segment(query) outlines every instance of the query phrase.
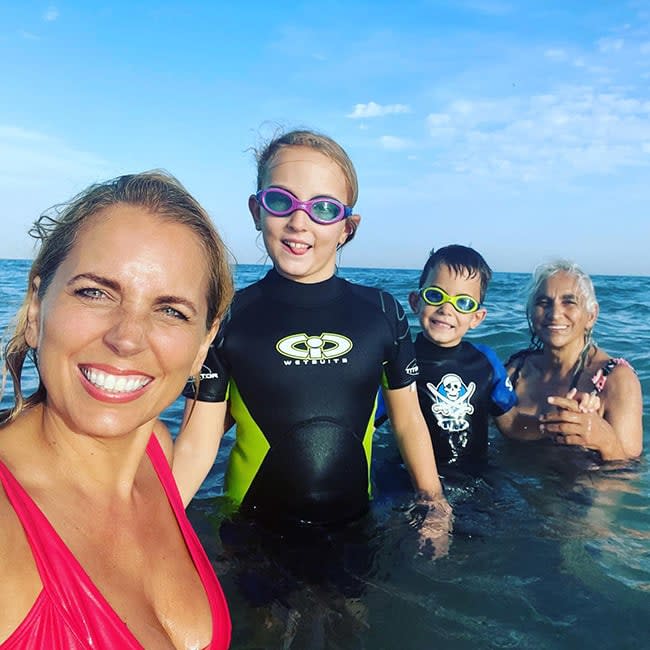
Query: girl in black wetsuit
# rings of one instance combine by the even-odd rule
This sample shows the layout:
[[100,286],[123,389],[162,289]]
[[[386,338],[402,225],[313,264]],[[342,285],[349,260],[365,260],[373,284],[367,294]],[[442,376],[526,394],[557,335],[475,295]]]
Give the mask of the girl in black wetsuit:
[[308,131],[292,131],[274,140],[258,154],[257,192],[249,197],[249,209],[274,267],[265,277],[238,293],[205,362],[194,403],[194,385],[189,385],[185,424],[176,444],[174,470],[184,501],[188,503],[212,465],[229,416],[236,422],[236,442],[229,460],[224,491],[244,511],[268,522],[335,524],[358,519],[367,510],[374,411],[377,385],[381,385],[400,451],[419,496],[447,519],[450,510],[443,496],[427,428],[419,408],[415,386],[417,367],[406,318],[400,305],[386,292],[349,283],[335,275],[336,251],[353,238],[361,218],[351,210],[357,199],[357,181],[353,165],[344,150],[330,138]]

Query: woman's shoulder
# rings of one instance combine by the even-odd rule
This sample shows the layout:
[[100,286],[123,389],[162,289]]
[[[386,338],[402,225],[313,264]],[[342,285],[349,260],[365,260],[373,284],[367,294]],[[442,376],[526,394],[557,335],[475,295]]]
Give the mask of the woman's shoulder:
[[531,357],[537,357],[541,354],[541,350],[529,348],[525,348],[510,355],[504,364],[507,370],[520,370]]
[[624,357],[614,357],[610,355],[602,349],[598,348],[595,355],[590,361],[588,368],[588,372],[590,376],[590,381],[596,391],[600,393],[609,385],[610,389],[613,385],[622,385],[629,386],[640,383],[635,371],[631,364]]
[[40,404],[22,411],[14,420],[5,423],[0,426],[0,461],[10,467],[28,467],[37,455],[33,447],[35,429],[39,424],[39,418]]
[[[516,390],[520,380],[524,377],[529,379],[530,371],[532,367],[530,362],[541,357],[541,350],[530,348],[525,348],[514,353],[508,358],[504,364],[507,373],[513,390]],[[524,370],[524,365],[527,368]]]
[[5,560],[20,538],[22,528],[7,491],[13,491],[16,485],[17,481],[10,469],[12,457],[10,450],[4,449],[0,445],[0,473],[2,477],[2,481],[0,484],[0,566],[6,566]]
[[42,588],[41,581],[25,531],[18,514],[14,509],[4,488],[0,484],[0,644],[5,640],[11,630],[15,630],[26,617]]

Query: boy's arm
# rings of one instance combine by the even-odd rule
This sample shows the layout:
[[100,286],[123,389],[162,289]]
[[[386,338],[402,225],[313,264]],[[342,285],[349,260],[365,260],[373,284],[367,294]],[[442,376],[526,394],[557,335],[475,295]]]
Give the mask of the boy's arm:
[[[496,372],[496,385],[501,386],[500,391],[511,391],[512,404],[508,404],[507,393],[505,403],[496,413],[493,412],[495,424],[502,435],[513,440],[528,441],[540,440],[543,436],[539,430],[539,425],[537,417],[519,412],[519,400],[511,378],[520,372],[527,350],[523,350],[512,355],[505,364],[501,366],[505,375],[500,372]],[[491,348],[486,348],[494,354],[494,359],[497,363],[496,367],[501,364]],[[493,360],[493,368],[496,365]]]
[[410,475],[415,488],[424,498],[435,501],[444,500],[442,486],[439,478],[431,440],[427,426],[420,409],[415,382],[407,386],[397,389],[391,389],[383,388],[384,399],[397,444]]
[[518,398],[512,384],[506,368],[493,349],[486,345],[477,343],[473,343],[474,347],[480,351],[485,357],[491,366],[492,374],[490,400],[490,414],[496,417],[501,416],[509,411],[518,404]]
[[221,440],[226,429],[227,413],[227,401],[208,402],[186,399],[183,421],[180,432],[174,444],[172,471],[178,487],[184,506],[187,506],[200,487],[213,465],[217,455]]

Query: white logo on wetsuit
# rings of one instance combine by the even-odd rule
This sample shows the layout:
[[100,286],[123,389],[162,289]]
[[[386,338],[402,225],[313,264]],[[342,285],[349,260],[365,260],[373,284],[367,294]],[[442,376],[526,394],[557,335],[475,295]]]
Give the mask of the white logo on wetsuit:
[[326,363],[332,360],[338,361],[340,357],[348,353],[353,347],[352,341],[345,336],[333,333],[325,332],[319,336],[309,335],[304,333],[288,335],[276,343],[276,350],[284,356],[305,363]]
[[[441,429],[451,432],[462,432],[469,428],[469,423],[466,419],[466,415],[471,415],[474,411],[474,407],[469,401],[476,388],[476,384],[472,381],[467,386],[458,375],[453,373],[445,374],[437,386],[429,382],[426,384],[433,402],[431,408]],[[461,446],[465,446],[467,436],[461,436],[462,440],[458,441]]]
[[417,359],[412,359],[409,363],[405,368],[406,373],[411,376],[417,376],[419,373],[419,367],[417,361]]
[[200,376],[201,380],[210,379],[218,379],[219,375],[216,371],[212,371],[209,367],[204,364],[201,369]]

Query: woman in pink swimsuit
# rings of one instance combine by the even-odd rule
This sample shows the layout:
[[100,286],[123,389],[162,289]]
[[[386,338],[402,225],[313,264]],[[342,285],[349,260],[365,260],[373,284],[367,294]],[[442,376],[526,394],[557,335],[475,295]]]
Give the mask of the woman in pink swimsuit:
[[594,343],[592,333],[598,314],[598,305],[591,279],[575,264],[561,260],[541,265],[534,273],[527,306],[527,315],[532,337],[531,347],[512,356],[506,365],[519,401],[518,405],[496,420],[499,428],[508,437],[524,440],[550,439],[557,444],[583,447],[595,451],[603,461],[631,459],[639,456],[642,450],[642,397],[640,383],[633,369],[625,360],[611,357]]
[[[41,242],[29,276],[27,296],[17,316],[16,330],[5,351],[6,368],[13,379],[15,406],[0,417],[0,649],[99,650],[228,648],[230,637],[230,621],[226,603],[213,569],[186,517],[169,465],[173,443],[162,427],[156,427],[158,415],[180,394],[188,376],[197,372],[233,292],[226,251],[207,214],[173,177],[157,172],[122,177],[88,189],[54,216],[41,217],[32,232]],[[36,365],[40,380],[36,393],[25,397],[21,387],[22,367],[28,355]]]

